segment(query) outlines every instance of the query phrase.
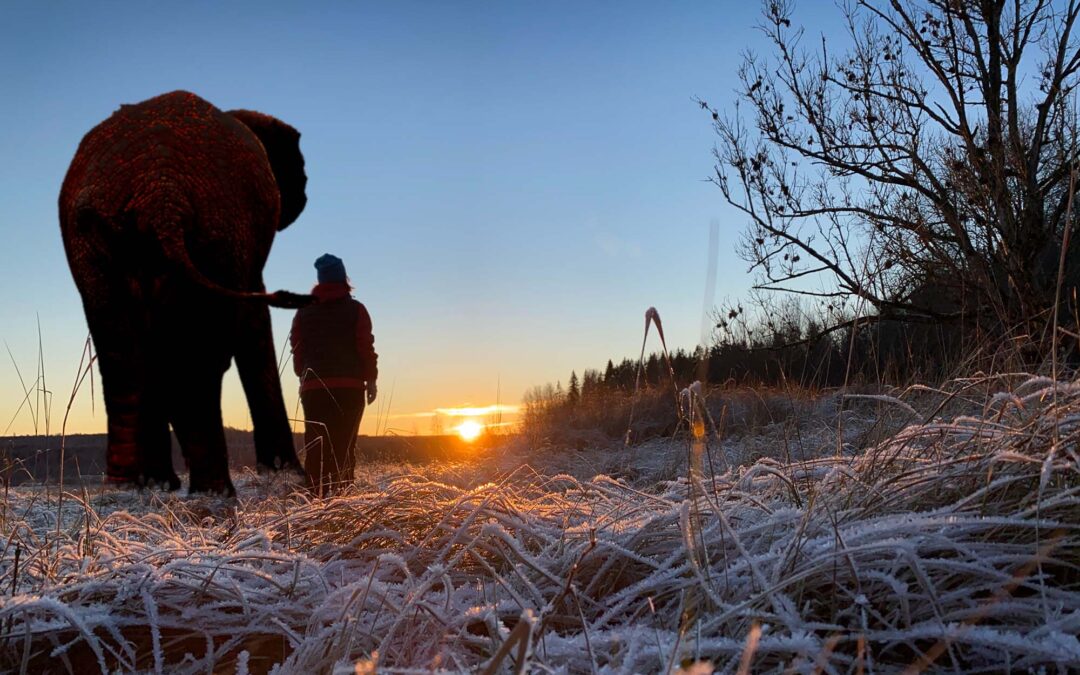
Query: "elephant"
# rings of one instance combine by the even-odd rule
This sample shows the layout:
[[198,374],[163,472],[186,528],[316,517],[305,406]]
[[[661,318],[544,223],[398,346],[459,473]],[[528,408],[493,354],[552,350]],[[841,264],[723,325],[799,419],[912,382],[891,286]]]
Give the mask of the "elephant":
[[305,207],[307,178],[297,130],[274,117],[250,110],[222,111],[191,92],[176,91],[120,108],[84,136],[69,167],[59,195],[59,221],[68,263],[82,300],[100,371],[108,425],[106,480],[113,483],[178,489],[181,484],[172,464],[170,424],[177,437],[190,472],[189,491],[236,494],[230,477],[221,408],[222,378],[234,358],[252,417],[259,469],[286,469],[302,475],[284,402],[271,329],[269,306],[297,308],[314,300],[311,296],[284,292],[266,293],[262,274],[275,234],[295,221]]

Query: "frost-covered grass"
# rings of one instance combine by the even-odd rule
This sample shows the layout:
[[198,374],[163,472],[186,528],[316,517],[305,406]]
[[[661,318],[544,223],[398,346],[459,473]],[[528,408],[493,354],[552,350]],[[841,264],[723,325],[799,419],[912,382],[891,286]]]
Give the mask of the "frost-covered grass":
[[917,389],[853,400],[834,394],[792,406],[792,415],[707,444],[680,440],[576,451],[510,445],[467,464],[369,467],[349,494],[318,502],[247,476],[236,502],[101,490],[66,495],[59,529],[55,490],[14,489],[3,514],[0,568],[0,670],[219,672],[328,672],[332,670],[428,671],[655,672],[706,659],[719,671],[890,672],[905,668],[991,673],[1045,667],[1051,672],[1080,669],[1080,384],[1001,376],[950,383],[947,391]]

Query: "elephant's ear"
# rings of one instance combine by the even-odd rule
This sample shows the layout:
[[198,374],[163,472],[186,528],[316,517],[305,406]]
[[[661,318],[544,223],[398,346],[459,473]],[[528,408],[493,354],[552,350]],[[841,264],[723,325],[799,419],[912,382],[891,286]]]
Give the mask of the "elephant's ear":
[[226,112],[247,126],[257,136],[265,149],[281,194],[281,212],[278,230],[283,229],[295,221],[306,206],[306,187],[307,179],[304,168],[304,158],[299,146],[300,133],[293,127],[271,116],[254,111],[244,110],[233,110]]

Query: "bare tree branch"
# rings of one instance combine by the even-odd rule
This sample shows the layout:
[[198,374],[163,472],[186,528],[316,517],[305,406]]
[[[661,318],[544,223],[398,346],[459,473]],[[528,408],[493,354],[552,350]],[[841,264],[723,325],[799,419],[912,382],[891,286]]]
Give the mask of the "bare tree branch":
[[[769,57],[746,55],[740,69],[740,104],[730,118],[702,101],[720,138],[715,178],[726,200],[750,220],[738,250],[758,276],[757,288],[798,295],[861,298],[880,312],[939,318],[948,315],[1010,328],[1023,323],[1037,335],[1054,283],[1046,261],[1055,261],[1063,228],[1075,228],[1063,211],[1067,178],[1079,160],[1074,93],[1080,79],[1080,49],[1072,31],[1080,12],[1080,0],[1069,0],[1064,8],[1047,0],[859,0],[843,8],[848,32],[846,49],[837,51],[823,35],[813,52],[801,47],[805,31],[792,25],[793,5],[789,0],[764,0],[761,29],[774,47]],[[817,289],[804,285],[812,279],[829,284]],[[992,308],[992,316],[983,311],[961,311],[966,307]]]

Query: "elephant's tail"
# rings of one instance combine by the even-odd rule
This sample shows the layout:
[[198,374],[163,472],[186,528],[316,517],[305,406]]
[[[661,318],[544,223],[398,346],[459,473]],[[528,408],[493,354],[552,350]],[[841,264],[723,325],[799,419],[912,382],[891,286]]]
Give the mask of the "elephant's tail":
[[155,220],[153,230],[166,258],[184,269],[191,281],[213,292],[232,298],[266,302],[273,307],[298,309],[314,303],[314,296],[281,290],[272,293],[241,291],[227,288],[208,278],[198,269],[190,257],[184,237],[184,230],[181,223],[177,223],[166,220]]

